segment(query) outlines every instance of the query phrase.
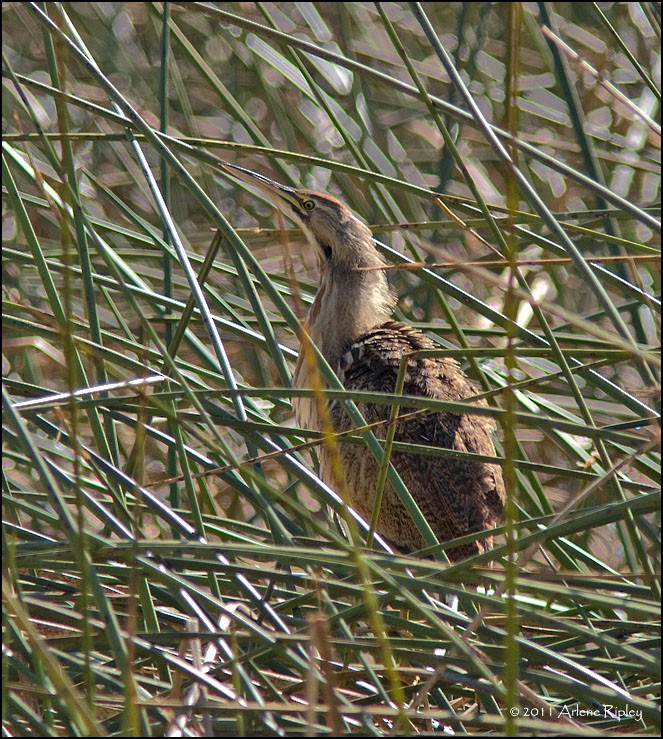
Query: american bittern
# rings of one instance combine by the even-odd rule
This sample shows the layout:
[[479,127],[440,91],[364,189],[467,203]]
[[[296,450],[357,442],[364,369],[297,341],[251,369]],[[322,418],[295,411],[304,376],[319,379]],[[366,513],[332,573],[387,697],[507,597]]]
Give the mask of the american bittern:
[[[329,195],[288,187],[236,165],[222,165],[228,173],[252,185],[302,229],[316,255],[320,278],[318,291],[308,316],[308,333],[347,390],[394,393],[400,362],[414,352],[439,348],[417,329],[389,319],[397,300],[389,288],[383,267],[385,263],[375,246],[371,231],[343,204]],[[463,457],[421,455],[395,451],[390,459],[440,542],[492,528],[502,520],[505,490],[500,466]],[[395,440],[490,456],[495,454],[492,438],[493,424],[487,415],[433,412],[413,415],[397,424]],[[402,394],[457,401],[475,396],[477,391],[453,358],[410,357]],[[370,520],[380,468],[370,449],[352,444],[341,444],[338,451],[354,508]],[[404,552],[425,547],[425,541],[390,484],[386,485],[377,522],[377,532]],[[321,431],[321,418],[313,397],[294,399],[295,416],[301,427]],[[490,549],[493,538],[486,538],[446,550],[452,560]],[[358,407],[368,424],[389,419],[389,405],[358,403]],[[329,414],[334,432],[346,431],[353,425],[340,403],[329,405]],[[299,388],[311,388],[311,365],[300,351],[293,384]],[[327,483],[334,484],[331,451],[324,446],[320,450],[320,475]],[[384,437],[383,426],[375,433]]]

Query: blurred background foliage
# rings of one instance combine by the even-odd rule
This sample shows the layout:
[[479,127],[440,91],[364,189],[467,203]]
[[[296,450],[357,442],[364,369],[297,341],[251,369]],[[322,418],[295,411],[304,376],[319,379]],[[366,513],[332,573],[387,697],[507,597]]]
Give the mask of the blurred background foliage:
[[[3,6],[3,718],[6,735],[398,735],[447,733],[569,734],[657,733],[659,724],[660,499],[659,495],[660,295],[660,3],[13,3]],[[294,186],[325,191],[341,199],[372,226],[399,300],[395,316],[423,329],[472,376],[499,423],[498,457],[509,487],[508,515],[492,553],[449,566],[440,547],[407,558],[348,535],[343,502],[315,476],[317,435],[295,428],[289,407],[298,329],[316,290],[315,258],[293,226],[218,170],[218,160],[234,162]]]

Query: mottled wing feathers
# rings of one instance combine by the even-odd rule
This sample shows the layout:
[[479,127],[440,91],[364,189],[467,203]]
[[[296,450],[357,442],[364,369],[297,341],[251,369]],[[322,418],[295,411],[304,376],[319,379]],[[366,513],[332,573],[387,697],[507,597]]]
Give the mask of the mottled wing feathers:
[[[392,453],[392,461],[438,538],[442,541],[490,528],[502,521],[504,486],[499,466],[478,461],[407,453]],[[348,390],[394,393],[400,363],[409,356],[403,394],[458,401],[474,396],[478,392],[453,359],[432,357],[409,357],[414,351],[438,348],[416,329],[390,321],[357,339],[345,352],[340,361],[339,376]],[[495,454],[491,433],[494,425],[487,415],[424,412],[397,425],[396,440],[491,456]],[[347,482],[354,504],[365,517],[370,516],[377,477],[377,462],[365,449],[352,445],[341,445],[341,451]],[[379,532],[403,550],[423,548],[426,544],[391,487],[387,486],[378,523]],[[359,408],[369,424],[387,419],[390,411],[389,405],[359,403]],[[467,556],[492,546],[488,538],[480,542],[449,550],[452,560]],[[331,409],[332,421],[337,431],[347,430],[352,424],[340,405],[335,403]],[[384,438],[384,428],[375,432]],[[401,408],[400,415],[413,409]]]

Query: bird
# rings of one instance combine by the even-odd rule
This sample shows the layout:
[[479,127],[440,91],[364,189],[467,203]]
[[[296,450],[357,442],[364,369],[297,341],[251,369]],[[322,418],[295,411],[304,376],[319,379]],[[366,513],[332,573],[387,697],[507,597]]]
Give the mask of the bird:
[[[449,357],[419,355],[414,353],[441,348],[417,328],[391,319],[397,300],[387,281],[384,259],[376,247],[371,229],[344,204],[329,194],[286,186],[244,167],[229,163],[221,166],[225,172],[253,187],[301,229],[315,255],[320,283],[306,320],[305,330],[348,391],[395,393],[400,363],[408,362],[402,394],[451,401],[471,399],[479,393],[456,360]],[[393,450],[390,459],[438,540],[443,542],[496,527],[503,521],[505,488],[500,465],[463,456],[435,456]],[[409,415],[396,423],[395,440],[493,457],[495,424],[489,416],[473,413],[426,412]],[[369,522],[376,496],[379,465],[369,447],[341,443],[335,450],[323,444],[319,452],[320,478],[332,486],[336,481],[334,453],[339,457],[353,508]],[[386,482],[375,531],[403,554],[426,548],[427,543],[390,483]],[[323,432],[326,414],[336,435],[352,429],[354,424],[340,402],[330,402],[324,414],[313,396],[292,398],[295,418],[301,428]],[[375,434],[384,438],[391,408],[386,404],[359,402],[357,406],[368,424],[377,424]],[[453,562],[492,549],[493,537],[489,535],[445,550]],[[293,378],[294,388],[311,388],[315,367],[302,344]],[[482,399],[475,404],[485,406]]]

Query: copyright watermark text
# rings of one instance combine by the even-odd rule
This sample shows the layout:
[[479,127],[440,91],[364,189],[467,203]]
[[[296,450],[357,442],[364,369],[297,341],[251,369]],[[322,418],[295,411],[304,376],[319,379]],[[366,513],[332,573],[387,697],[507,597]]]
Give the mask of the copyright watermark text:
[[622,708],[607,704],[591,708],[575,704],[558,707],[548,706],[531,707],[527,706],[513,707],[507,710],[512,717],[520,717],[532,719],[544,719],[555,720],[561,718],[586,718],[607,719],[615,721],[630,720],[642,720],[642,711],[634,708]]

